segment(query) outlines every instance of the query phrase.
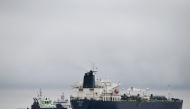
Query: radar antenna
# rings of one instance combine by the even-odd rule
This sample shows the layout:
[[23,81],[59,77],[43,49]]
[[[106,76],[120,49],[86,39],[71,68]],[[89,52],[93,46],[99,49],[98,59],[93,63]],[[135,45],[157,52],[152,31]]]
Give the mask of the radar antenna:
[[96,66],[95,68],[95,63],[93,62],[91,62],[91,68],[94,73],[99,71],[96,70],[98,70]]

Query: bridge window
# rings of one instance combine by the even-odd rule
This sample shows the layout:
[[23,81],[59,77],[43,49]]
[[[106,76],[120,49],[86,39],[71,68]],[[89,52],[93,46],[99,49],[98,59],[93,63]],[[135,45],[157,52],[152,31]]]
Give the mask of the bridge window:
[[94,89],[90,89],[90,91],[94,91]]
[[83,89],[79,89],[79,91],[83,91]]

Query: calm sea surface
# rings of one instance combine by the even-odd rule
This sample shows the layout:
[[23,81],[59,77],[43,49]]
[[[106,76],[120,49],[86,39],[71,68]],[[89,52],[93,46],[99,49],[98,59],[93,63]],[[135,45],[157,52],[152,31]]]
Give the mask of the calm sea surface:
[[[25,108],[29,107],[30,109],[32,102],[33,104],[33,98],[36,97],[37,97],[37,93],[39,92],[39,89],[0,89],[0,109],[12,109]],[[71,89],[66,90],[56,89],[42,89],[42,92],[43,96],[44,96],[51,99],[52,100],[56,100],[59,98],[60,100],[61,93],[64,92],[65,94],[65,98],[68,99],[69,99],[69,94],[73,92]],[[177,98],[183,99],[184,100],[183,104],[183,108],[181,109],[190,109],[190,90],[171,90],[172,96],[172,97]],[[147,93],[149,94],[153,93],[155,95],[166,95],[167,90],[151,90]],[[132,92],[132,94],[137,94],[134,92]],[[121,92],[122,93],[125,91]]]

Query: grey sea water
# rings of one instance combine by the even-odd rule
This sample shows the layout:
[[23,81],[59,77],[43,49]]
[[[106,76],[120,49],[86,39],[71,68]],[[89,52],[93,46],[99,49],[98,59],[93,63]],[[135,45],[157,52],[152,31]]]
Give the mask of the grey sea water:
[[[0,89],[0,109],[14,109],[25,108],[29,107],[30,109],[32,102],[33,104],[33,99],[35,96],[36,98],[39,91],[39,89]],[[73,93],[72,89],[60,90],[62,89],[42,89],[43,96],[44,96],[51,99],[52,100],[56,100],[59,98],[60,98],[61,93],[64,92],[65,94],[65,98],[68,99],[69,99],[70,93]],[[190,105],[190,90],[171,90],[171,96],[175,98],[179,98],[184,100],[183,104],[183,108],[181,109],[189,109]],[[164,95],[167,96],[166,92],[168,91],[166,90],[150,90],[149,89],[148,94],[160,95]],[[132,92],[132,94],[136,94],[138,92]],[[119,92],[122,93],[124,93],[124,91]]]

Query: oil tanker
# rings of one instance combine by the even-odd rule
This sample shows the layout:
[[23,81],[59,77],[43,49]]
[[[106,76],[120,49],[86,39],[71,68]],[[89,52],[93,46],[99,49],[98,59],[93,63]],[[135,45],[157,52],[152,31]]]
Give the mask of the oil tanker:
[[[183,100],[176,98],[171,98],[170,95],[170,91],[168,91],[168,97],[162,96],[157,96],[152,94],[148,95],[146,92],[150,89],[149,88],[145,89],[145,90],[132,87],[129,88],[125,94],[119,94],[119,90],[117,89],[120,85],[120,82],[116,83],[112,83],[110,80],[106,79],[105,80],[97,79],[95,82],[95,76],[97,72],[98,71],[93,69],[88,72],[84,74],[83,82],[78,82],[73,84],[72,87],[75,92],[70,95],[70,101],[72,109],[182,109],[183,101]],[[139,91],[144,93],[135,95],[129,94],[133,91]]]

